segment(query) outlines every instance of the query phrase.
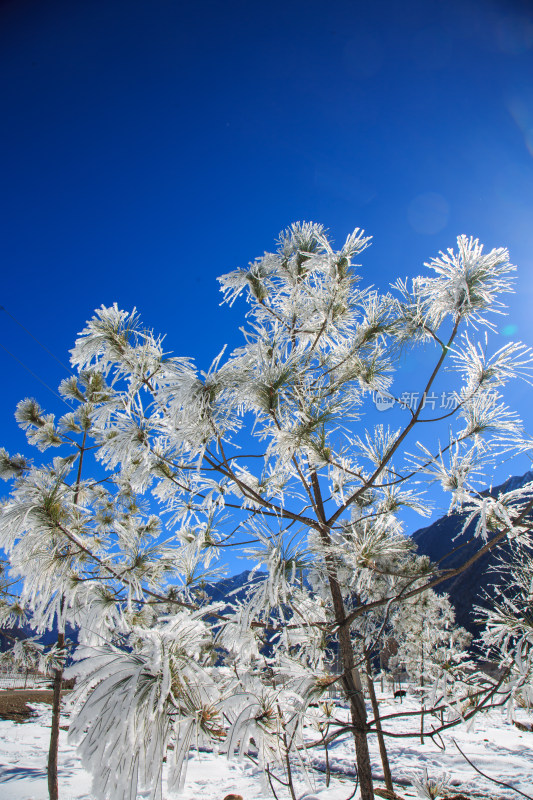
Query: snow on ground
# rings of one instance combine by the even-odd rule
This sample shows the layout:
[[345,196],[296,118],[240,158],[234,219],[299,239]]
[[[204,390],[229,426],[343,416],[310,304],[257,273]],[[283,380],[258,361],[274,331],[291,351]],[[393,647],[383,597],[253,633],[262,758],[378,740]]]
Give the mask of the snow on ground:
[[[519,730],[507,721],[504,710],[496,710],[477,718],[473,726],[456,726],[445,738],[444,752],[427,737],[423,746],[418,739],[387,738],[393,776],[400,782],[396,789],[404,798],[413,798],[417,795],[407,782],[412,773],[419,774],[426,766],[431,777],[447,772],[452,776],[451,794],[461,791],[484,798],[519,798],[517,794],[496,785],[481,777],[464,760],[453,745],[452,737],[480,770],[533,796],[533,733]],[[0,720],[0,800],[47,800],[46,762],[51,716],[50,706],[34,705],[38,716],[23,724]],[[260,773],[252,762],[227,761],[226,756],[200,752],[190,758],[186,787],[181,800],[221,800],[230,792],[241,794],[244,800],[260,800],[273,797],[262,784]],[[297,771],[296,788],[300,800],[347,800],[354,788],[354,772],[353,749],[350,737],[345,736],[330,747],[330,761],[334,775],[327,790],[323,773],[315,770],[311,777],[311,784],[306,786],[301,771]],[[82,769],[74,747],[67,743],[67,732],[62,730],[60,736],[59,778],[61,800],[92,800],[90,776]],[[416,708],[416,700],[406,697],[402,706],[395,702],[383,703],[383,714]],[[376,774],[382,774],[376,740],[371,738],[373,768]],[[311,757],[316,767],[324,765],[324,752],[316,749]],[[406,729],[405,720],[388,728],[398,733]],[[287,794],[276,786],[279,800],[286,800]],[[521,711],[522,720],[531,722],[532,716]]]
[[[32,704],[39,716],[24,724],[0,720],[0,799],[5,800],[46,800],[48,796],[46,773],[47,750],[50,734],[51,711],[49,706]],[[82,770],[74,748],[66,743],[66,731],[60,731],[60,745],[59,770],[62,800],[90,800],[90,777]]]

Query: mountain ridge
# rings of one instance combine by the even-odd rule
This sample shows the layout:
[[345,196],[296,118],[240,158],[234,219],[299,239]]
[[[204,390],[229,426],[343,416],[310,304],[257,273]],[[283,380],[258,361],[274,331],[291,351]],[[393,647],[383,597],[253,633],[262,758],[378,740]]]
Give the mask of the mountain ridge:
[[[465,529],[466,513],[455,512],[438,519],[430,525],[415,531],[410,538],[416,543],[418,555],[426,555],[433,563],[438,562],[439,566],[449,569],[457,568],[478,551],[479,539],[470,542],[475,525],[473,520]],[[473,605],[482,603],[484,594],[489,596],[494,593],[494,588],[502,579],[502,573],[497,570],[498,555],[505,551],[506,545],[483,556],[462,573],[436,586],[437,593],[448,593],[456,612],[456,622],[474,633],[480,632],[474,617]],[[483,490],[482,495],[496,497],[503,492],[507,492],[520,488],[533,480],[533,471],[529,471],[520,476],[511,476],[501,484]]]

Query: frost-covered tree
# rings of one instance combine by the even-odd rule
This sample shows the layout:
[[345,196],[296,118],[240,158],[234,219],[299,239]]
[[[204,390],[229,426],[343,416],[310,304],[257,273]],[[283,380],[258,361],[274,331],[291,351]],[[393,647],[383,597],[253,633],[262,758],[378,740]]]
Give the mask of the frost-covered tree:
[[411,598],[395,614],[393,620],[394,632],[399,646],[396,657],[402,664],[416,687],[423,688],[431,685],[448,663],[461,660],[461,655],[467,648],[471,637],[463,628],[455,627],[455,614],[447,595],[439,595],[431,590],[427,590]]
[[18,604],[14,585],[16,582],[9,578],[8,571],[8,562],[2,559],[0,562],[0,645],[2,649],[11,642],[16,640],[11,630],[14,624],[20,621],[20,617],[24,615]]
[[10,501],[2,508],[2,544],[10,553],[11,571],[15,577],[24,579],[21,596],[5,598],[0,605],[0,617],[7,626],[23,622],[34,628],[37,634],[57,627],[58,637],[55,647],[43,649],[36,639],[23,643],[13,639],[13,655],[20,662],[30,656],[53,675],[52,721],[48,765],[48,781],[50,800],[58,799],[57,755],[59,736],[61,690],[66,654],[65,627],[68,621],[77,628],[83,618],[82,643],[106,641],[122,631],[124,615],[134,618],[139,609],[133,609],[132,598],[142,599],[151,586],[159,585],[161,575],[172,560],[165,545],[153,542],[160,530],[158,520],[137,506],[137,498],[125,479],[113,480],[103,474],[96,476],[91,458],[96,434],[92,417],[94,407],[106,397],[105,380],[97,373],[63,381],[60,391],[73,410],[57,420],[44,413],[35,400],[21,401],[15,417],[27,434],[29,442],[42,451],[52,448],[62,451],[49,464],[33,466],[20,455],[10,457],[4,449],[0,449],[0,475],[16,482]]
[[14,599],[12,589],[13,581],[10,580],[8,574],[8,563],[4,560],[0,560],[0,630],[8,621],[9,611]]
[[[424,487],[437,481],[450,496],[450,508],[461,507],[475,523],[480,548],[469,563],[504,542],[529,535],[530,487],[489,499],[476,489],[503,451],[508,457],[531,447],[518,418],[507,409],[501,393],[509,380],[528,373],[532,356],[522,344],[509,343],[494,352],[473,340],[473,331],[494,329],[489,316],[503,309],[501,295],[512,290],[513,267],[504,248],[484,253],[479,241],[460,236],[456,247],[428,262],[429,274],[396,284],[386,293],[360,286],[354,262],[370,241],[357,229],[337,251],[321,225],[297,222],[280,235],[277,250],[220,279],[225,303],[248,302],[241,345],[228,355],[223,350],[205,373],[189,358],[169,356],[160,337],[143,326],[137,313],[101,307],[79,336],[71,356],[80,377],[67,380],[61,390],[76,408],[58,421],[29,400],[19,405],[18,418],[38,448],[58,447],[61,454],[47,466],[32,466],[3,452],[2,473],[14,476],[15,486],[0,519],[0,541],[24,583],[23,599],[44,627],[54,618],[75,620],[83,632],[77,656],[79,715],[72,728],[88,768],[96,773],[95,796],[127,800],[143,786],[159,797],[163,758],[170,753],[169,787],[182,784],[189,747],[199,737],[223,743],[229,755],[252,746],[269,777],[275,762],[281,764],[291,793],[291,753],[302,740],[306,708],[332,680],[338,680],[348,705],[363,800],[374,797],[367,736],[371,733],[362,691],[361,656],[351,630],[361,618],[382,608],[386,614],[466,567],[404,572],[404,508],[425,514]],[[246,597],[230,610],[206,606],[198,585],[229,545],[239,547],[267,571],[266,579],[251,582]],[[397,429],[364,424],[375,391],[395,398],[394,376],[406,358],[419,358],[418,402],[413,408],[402,402]],[[454,408],[440,412],[428,401],[443,388],[441,373],[446,363],[454,373]],[[338,674],[328,674],[328,653],[337,652]],[[311,591],[304,577],[311,565],[317,592]]]
[[487,598],[487,605],[478,609],[480,622],[486,623],[480,643],[483,655],[497,664],[505,679],[501,691],[507,693],[509,718],[514,718],[515,706],[531,708],[533,704],[533,555],[530,547],[526,545],[518,548],[507,562],[500,562],[497,567],[499,574],[498,586],[495,592],[495,597]]
[[[353,606],[378,602],[369,608],[365,614],[357,617],[350,627],[355,660],[364,678],[363,685],[368,694],[370,702],[372,719],[368,719],[368,729],[376,735],[378,743],[386,787],[389,792],[394,793],[392,775],[382,728],[380,708],[374,685],[375,673],[375,666],[385,641],[390,640],[395,633],[394,622],[398,616],[397,609],[389,604],[382,605],[380,601],[385,597],[395,598],[413,586],[413,579],[427,573],[429,565],[427,560],[415,556],[412,542],[404,537],[401,547],[392,552],[387,560],[382,557],[380,569],[373,570],[371,576],[367,571],[339,570],[339,577],[345,587],[347,601]],[[323,597],[333,613],[329,591],[323,580],[322,572],[310,569],[309,578],[314,591]],[[410,602],[417,600],[415,596]]]
[[471,637],[466,630],[455,625],[455,613],[447,595],[438,595],[431,589],[412,597],[396,610],[393,616],[393,628],[398,647],[396,658],[407,672],[417,688],[421,701],[420,735],[423,743],[424,731],[424,711],[432,706],[437,694],[441,702],[444,698],[450,706],[453,702],[454,689],[464,690],[463,676],[466,664]]
[[0,599],[5,603],[5,599],[9,593],[9,588],[10,582],[7,576],[7,562],[3,560],[0,560]]

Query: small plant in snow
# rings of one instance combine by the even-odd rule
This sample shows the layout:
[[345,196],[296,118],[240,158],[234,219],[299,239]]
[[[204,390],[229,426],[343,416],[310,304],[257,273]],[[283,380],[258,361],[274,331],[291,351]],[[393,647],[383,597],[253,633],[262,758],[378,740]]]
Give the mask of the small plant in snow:
[[409,778],[413,786],[417,791],[419,797],[425,800],[435,800],[450,788],[450,783],[451,777],[444,774],[434,778],[428,776],[427,768],[425,768],[420,776],[413,775]]

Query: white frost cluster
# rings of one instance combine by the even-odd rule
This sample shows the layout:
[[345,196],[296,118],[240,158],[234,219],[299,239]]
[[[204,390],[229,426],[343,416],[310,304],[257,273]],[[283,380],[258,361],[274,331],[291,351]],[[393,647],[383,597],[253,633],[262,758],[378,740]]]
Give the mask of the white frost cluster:
[[[171,355],[163,348],[163,337],[144,327],[137,312],[101,306],[79,335],[71,355],[77,374],[63,381],[59,390],[73,410],[56,419],[31,398],[20,402],[16,417],[38,455],[36,464],[0,449],[0,476],[14,483],[0,513],[0,541],[23,588],[18,600],[0,602],[0,619],[30,617],[37,631],[74,624],[80,631],[72,674],[77,676],[71,737],[78,742],[85,766],[95,775],[94,794],[98,800],[133,800],[141,789],[160,799],[163,760],[169,764],[169,791],[182,788],[189,749],[203,742],[231,754],[250,755],[289,781],[290,759],[298,759],[308,707],[333,683],[344,686],[353,719],[364,732],[368,722],[361,698],[361,669],[370,675],[378,654],[394,632],[413,673],[425,682],[424,696],[460,714],[470,686],[463,656],[466,645],[445,602],[439,604],[429,587],[445,572],[414,555],[405,534],[404,510],[427,516],[432,507],[424,495],[427,484],[438,483],[454,509],[464,510],[482,547],[529,542],[532,485],[493,496],[479,494],[479,486],[501,456],[526,452],[532,445],[517,416],[507,408],[504,394],[509,381],[530,376],[531,352],[516,342],[491,352],[487,337],[481,345],[465,329],[492,328],[490,313],[502,311],[501,295],[512,290],[514,269],[504,248],[485,253],[477,240],[460,235],[457,246],[429,262],[430,274],[399,282],[385,293],[363,285],[354,262],[370,243],[357,228],[337,250],[323,226],[302,221],[281,232],[276,250],[219,278],[225,303],[247,302],[241,345],[230,353],[223,347],[205,372],[188,357]],[[240,595],[211,605],[210,587],[230,546],[257,563]],[[395,396],[394,378],[405,357],[414,357],[423,344],[432,365],[417,370],[419,400],[412,408]],[[364,426],[376,390],[398,401],[392,426]],[[433,410],[425,401],[441,389],[441,372],[449,365],[456,408]],[[512,645],[515,668],[529,671],[530,650]],[[420,652],[421,627],[432,625],[432,656]],[[64,651],[50,655],[52,668],[61,670]],[[364,736],[358,737],[358,759],[365,764]],[[330,713],[327,724],[337,732],[343,725]],[[46,462],[49,447],[57,455]]]

